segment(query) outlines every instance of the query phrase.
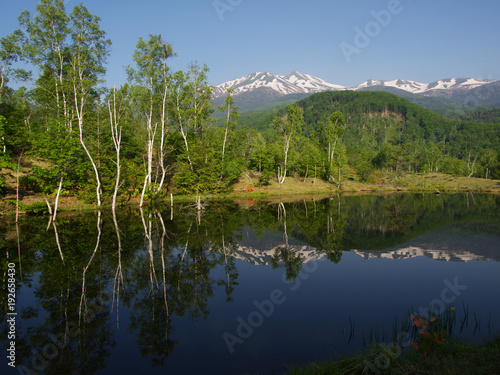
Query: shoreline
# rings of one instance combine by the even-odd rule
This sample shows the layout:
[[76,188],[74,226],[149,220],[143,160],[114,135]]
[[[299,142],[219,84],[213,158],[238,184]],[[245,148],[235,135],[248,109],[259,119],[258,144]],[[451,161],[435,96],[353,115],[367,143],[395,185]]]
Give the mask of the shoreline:
[[[376,183],[369,184],[356,181],[351,179],[342,183],[339,190],[335,184],[317,179],[305,180],[301,178],[288,177],[281,186],[277,182],[273,182],[266,186],[258,186],[258,178],[243,178],[233,186],[232,190],[226,193],[212,193],[200,194],[201,200],[223,200],[246,201],[293,202],[308,199],[321,199],[328,198],[334,195],[382,195],[404,193],[448,194],[467,193],[480,193],[500,195],[500,181],[477,178],[458,177],[435,172],[423,174],[407,174],[396,177],[387,176]],[[68,195],[60,198],[58,212],[63,213],[93,211],[97,209],[95,204],[85,202],[74,195]],[[19,214],[27,214],[26,209],[30,210],[36,207],[43,209],[42,204],[46,207],[45,198],[37,195],[21,195],[19,201],[20,205]],[[16,196],[11,194],[2,198],[0,202],[0,216],[14,215],[16,211]],[[139,205],[139,197],[131,197],[122,193],[119,197],[121,201],[116,207],[133,207]],[[196,202],[197,195],[174,195],[174,203]],[[170,198],[169,193],[163,198],[159,198],[156,203],[160,205],[170,205]],[[101,207],[105,209],[111,208],[111,203],[106,200]],[[50,197],[51,205],[54,198]]]
[[362,373],[370,373],[391,374],[398,373],[405,374],[440,375],[444,374],[467,375],[497,374],[500,370],[500,336],[495,336],[481,343],[477,344],[458,341],[453,341],[443,349],[440,354],[428,355],[412,350],[405,353],[395,352],[387,345],[373,345],[358,353],[341,357],[331,360],[326,359],[301,365],[291,364],[287,373],[291,375],[328,374],[334,375]]

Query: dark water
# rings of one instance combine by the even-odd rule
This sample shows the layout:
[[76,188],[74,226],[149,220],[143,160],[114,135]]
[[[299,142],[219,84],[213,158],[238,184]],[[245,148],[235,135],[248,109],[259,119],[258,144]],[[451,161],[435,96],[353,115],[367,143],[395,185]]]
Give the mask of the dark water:
[[[205,374],[282,373],[288,364],[309,362],[358,351],[371,342],[397,342],[402,351],[410,350],[405,317],[412,312],[425,314],[429,308],[452,311],[456,316],[453,337],[463,340],[479,342],[500,332],[500,198],[492,195],[405,195],[346,197],[270,205],[251,201],[235,202],[207,202],[201,212],[187,205],[157,210],[119,209],[115,219],[111,212],[69,216],[59,215],[56,227],[43,217],[23,218],[17,229],[14,223],[2,222],[1,307],[2,312],[0,372],[4,374]],[[9,264],[15,271],[15,304],[8,306]],[[8,366],[7,352],[12,340],[15,347],[15,369]],[[14,326],[15,339],[7,338]],[[15,325],[8,322],[14,316]]]

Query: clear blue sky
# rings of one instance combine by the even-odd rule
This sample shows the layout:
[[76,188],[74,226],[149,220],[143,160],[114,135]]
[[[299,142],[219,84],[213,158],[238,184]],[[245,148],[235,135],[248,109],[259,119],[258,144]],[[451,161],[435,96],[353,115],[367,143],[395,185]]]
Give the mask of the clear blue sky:
[[[119,86],[127,80],[123,68],[130,63],[138,36],[146,37],[152,33],[161,34],[165,40],[171,43],[178,56],[170,61],[174,70],[185,69],[190,62],[206,63],[210,69],[209,83],[215,85],[259,70],[285,75],[294,70],[319,77],[329,82],[349,86],[354,86],[368,79],[389,79],[402,78],[428,83],[444,78],[462,78],[466,77],[500,79],[500,1],[496,0],[330,0],[313,0],[309,1],[283,0],[82,0],[90,12],[101,17],[101,25],[113,42],[108,64],[107,84]],[[30,0],[2,1],[0,36],[4,36],[19,27],[17,19],[22,10],[29,10],[33,15],[38,1]],[[66,0],[68,14],[77,2],[73,0]],[[358,36],[360,29],[366,36]],[[352,53],[344,53],[341,46]],[[221,6],[217,12],[215,4]]]

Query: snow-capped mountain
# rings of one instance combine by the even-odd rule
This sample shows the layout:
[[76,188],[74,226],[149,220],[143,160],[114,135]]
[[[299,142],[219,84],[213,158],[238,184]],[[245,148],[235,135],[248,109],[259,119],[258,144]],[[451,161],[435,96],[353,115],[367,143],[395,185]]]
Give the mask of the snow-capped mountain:
[[346,87],[328,83],[325,81],[307,74],[302,74],[295,71],[286,76],[272,74],[268,72],[258,72],[233,80],[226,82],[215,87],[213,95],[215,98],[225,96],[229,87],[235,90],[233,96],[263,88],[272,90],[282,95],[299,94],[307,94],[331,90],[342,90]]
[[297,94],[307,94],[321,92],[321,91],[352,90],[356,91],[376,87],[387,87],[394,88],[416,94],[420,94],[435,90],[473,89],[494,82],[491,80],[479,80],[471,78],[458,79],[454,78],[441,80],[427,84],[409,80],[401,79],[397,79],[389,81],[383,80],[368,80],[354,87],[347,87],[340,85],[327,82],[321,79],[308,74],[303,74],[295,71],[286,76],[277,75],[267,72],[258,72],[233,80],[226,82],[215,87],[213,96],[216,98],[226,95],[228,88],[232,88],[235,96],[246,92],[250,92],[260,88],[265,88],[273,90],[282,95]]
[[361,90],[369,88],[385,86],[383,87],[390,87],[395,88],[413,93],[422,92],[426,90],[428,85],[413,81],[407,80],[397,79],[392,81],[376,80],[378,81],[372,80],[368,80],[350,89],[353,90]]
[[412,95],[446,98],[457,102],[463,105],[470,105],[472,96],[474,105],[500,106],[500,81],[486,80],[481,80],[470,78],[459,79],[455,78],[445,79],[430,83],[422,83],[405,79],[385,80],[368,80],[354,87],[347,87],[337,84],[330,83],[308,74],[303,74],[295,71],[285,76],[277,75],[267,72],[258,72],[215,86],[213,96],[217,104],[222,104],[224,98],[227,94],[227,88],[233,88],[235,101],[242,111],[257,108],[265,104],[276,102],[283,102],[289,99],[300,100],[312,94],[324,91],[350,90],[357,91],[388,91],[405,97],[410,100]]
[[380,81],[369,80],[362,83],[361,84],[349,89],[356,90],[360,90],[375,87],[390,87],[406,91],[415,94],[421,94],[436,90],[450,90],[465,89],[467,90],[479,87],[492,82],[491,80],[479,80],[470,78],[460,79],[451,78],[453,79],[443,79],[429,84],[413,81],[401,79],[398,79],[390,81],[378,80]]

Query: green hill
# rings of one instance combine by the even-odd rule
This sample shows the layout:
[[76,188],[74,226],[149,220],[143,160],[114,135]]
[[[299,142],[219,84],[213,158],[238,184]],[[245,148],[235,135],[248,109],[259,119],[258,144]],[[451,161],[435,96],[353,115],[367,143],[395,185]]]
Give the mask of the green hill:
[[[477,123],[464,121],[460,118],[450,119],[419,106],[394,94],[383,92],[330,91],[315,94],[296,103],[303,111],[305,123],[303,129],[303,136],[313,136],[319,122],[323,122],[335,111],[341,111],[346,119],[347,126],[343,139],[346,147],[363,148],[378,150],[383,144],[405,144],[409,143],[430,144],[438,143],[447,154],[464,159],[470,150],[491,149],[500,154],[500,123]],[[262,131],[267,129],[274,115],[282,116],[285,112],[286,108],[274,108],[269,111],[256,111],[243,114],[239,124]]]

